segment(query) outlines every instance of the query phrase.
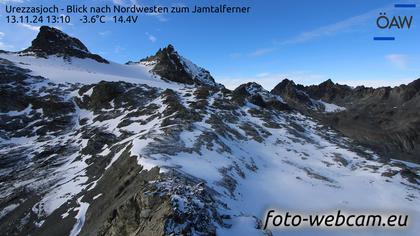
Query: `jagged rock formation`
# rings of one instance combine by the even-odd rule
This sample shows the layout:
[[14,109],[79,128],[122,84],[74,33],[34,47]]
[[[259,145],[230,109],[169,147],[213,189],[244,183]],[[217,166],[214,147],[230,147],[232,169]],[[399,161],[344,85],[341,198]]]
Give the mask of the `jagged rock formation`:
[[[270,92],[281,96],[290,104],[303,113],[312,115],[351,138],[374,149],[382,154],[386,157],[412,161],[420,163],[420,148],[420,79],[407,85],[403,85],[396,87],[369,88],[361,86],[354,88],[344,85],[335,84],[330,79],[318,85],[308,86],[296,85],[291,81],[285,79]],[[317,101],[322,101],[340,106],[346,108],[336,112],[325,113],[323,112],[314,112],[318,109],[308,109],[308,107],[317,107]]]
[[158,50],[158,51],[155,55],[147,57],[143,59],[138,62],[128,62],[127,65],[139,63],[146,65],[153,66],[152,71],[158,75],[162,78],[171,81],[187,84],[195,84],[217,87],[222,85],[216,83],[213,78],[208,71],[195,65],[187,59],[179,55],[172,45],[168,45],[167,47]]
[[296,85],[294,82],[287,79],[285,79],[277,85],[272,89],[271,93],[282,97],[289,104],[291,104],[297,108],[302,111],[307,109],[308,107],[312,107],[313,103],[308,95],[302,90],[300,86]]
[[110,63],[98,55],[90,53],[86,46],[78,39],[70,36],[55,28],[50,27],[46,26],[42,26],[36,38],[32,41],[32,45],[28,48],[20,52],[22,55],[33,54],[39,57],[43,57],[45,58],[52,55],[63,57],[68,59],[72,57],[83,58],[89,58],[97,61],[101,63]]
[[[35,42],[38,48],[56,48],[51,55],[62,55],[71,60],[48,60],[37,58],[45,53],[0,53],[0,232],[6,235],[237,235],[244,232],[260,235],[275,235],[279,233],[261,230],[262,213],[269,206],[310,208],[320,211],[334,205],[342,209],[363,207],[365,203],[374,209],[393,210],[397,206],[404,211],[410,211],[416,217],[420,216],[418,187],[420,169],[418,165],[391,160],[386,161],[381,155],[321,123],[329,125],[352,137],[344,127],[357,130],[366,138],[373,132],[364,127],[376,127],[379,117],[389,117],[387,121],[400,131],[402,126],[417,124],[418,100],[419,82],[391,89],[350,88],[336,85],[329,80],[321,86],[304,87],[286,79],[270,92],[255,83],[244,84],[231,91],[216,83],[207,71],[196,66],[178,54],[172,46],[159,50],[157,54],[138,63],[118,64],[96,64],[102,61],[85,60],[83,55],[70,55],[73,48],[58,52],[57,44],[66,42],[85,51],[77,39],[54,41],[57,35],[65,34],[54,29],[54,34],[45,34],[45,40],[56,42],[51,44]],[[405,146],[416,145],[416,136],[406,131],[395,140],[412,140]],[[352,117],[359,112],[361,117],[353,121],[361,127],[353,127],[343,117]],[[379,112],[395,105],[401,106],[394,115]],[[62,79],[68,71],[78,74],[78,80]],[[415,224],[406,234],[416,235],[419,229]],[[59,67],[63,73],[49,73]],[[419,126],[410,126],[416,135]],[[399,124],[397,115],[401,115],[403,123]],[[365,108],[374,112],[362,114]]]
[[232,100],[241,105],[245,105],[246,102],[249,102],[260,107],[268,109],[274,109],[282,111],[292,110],[286,103],[284,103],[281,97],[271,94],[260,85],[256,83],[251,82],[246,84],[241,85],[232,92]]

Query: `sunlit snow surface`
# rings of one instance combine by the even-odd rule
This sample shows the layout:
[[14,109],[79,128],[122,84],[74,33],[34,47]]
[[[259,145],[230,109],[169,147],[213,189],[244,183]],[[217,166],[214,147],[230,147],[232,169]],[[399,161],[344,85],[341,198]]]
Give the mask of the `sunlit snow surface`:
[[66,61],[61,57],[50,56],[48,59],[42,58],[36,58],[32,56],[20,56],[16,54],[0,54],[1,57],[16,63],[16,65],[22,68],[30,69],[32,71],[31,75],[45,77],[56,83],[73,83],[90,84],[102,81],[123,81],[132,83],[147,84],[153,87],[164,88],[177,88],[181,87],[175,84],[170,84],[159,79],[155,76],[149,73],[150,67],[144,66],[142,64],[130,65],[124,65],[112,62],[110,64],[100,63],[91,59],[87,59],[71,58],[71,61]]
[[[241,108],[242,114],[238,123],[229,123],[229,127],[246,136],[245,132],[238,127],[240,123],[249,123],[263,128],[272,133],[262,143],[252,140],[236,140],[219,136],[220,140],[231,149],[231,153],[217,151],[219,144],[215,143],[212,150],[202,147],[199,154],[195,152],[189,153],[180,152],[175,155],[151,154],[147,149],[162,132],[160,125],[164,117],[154,119],[143,125],[136,123],[127,127],[117,128],[118,118],[93,123],[94,115],[89,111],[79,109],[76,114],[78,119],[87,118],[89,125],[107,128],[109,132],[119,135],[121,130],[130,131],[133,135],[125,140],[127,144],[132,144],[131,154],[138,156],[138,163],[148,169],[158,165],[165,171],[174,168],[180,171],[203,180],[220,194],[218,198],[227,204],[228,209],[220,208],[220,212],[234,216],[226,223],[233,224],[231,228],[218,228],[218,235],[263,235],[262,231],[255,229],[256,224],[255,217],[262,220],[267,210],[272,208],[293,213],[313,214],[318,213],[330,213],[338,210],[351,212],[409,214],[411,226],[405,231],[390,231],[366,229],[353,231],[345,230],[320,230],[308,229],[273,231],[273,235],[355,235],[417,235],[420,230],[420,190],[398,175],[388,178],[380,175],[387,170],[398,170],[398,167],[378,162],[375,154],[370,155],[374,158],[369,160],[353,151],[350,141],[319,125],[309,118],[299,114],[279,113],[275,120],[278,124],[282,124],[280,128],[266,128],[261,118],[254,117],[247,111],[254,106],[248,104]],[[123,81],[148,85],[162,89],[170,88],[182,95],[193,92],[194,88],[164,81],[148,72],[150,68],[140,65],[101,64],[91,60],[74,59],[69,63],[60,58],[41,59],[30,57],[22,57],[12,54],[1,54],[0,56],[14,62],[20,67],[32,70],[32,75],[39,75],[58,83],[78,83],[89,84],[101,81]],[[46,215],[50,214],[69,199],[88,187],[84,171],[87,157],[76,161],[73,156],[69,156],[64,164],[55,170],[65,176],[52,191],[46,194],[33,210]],[[212,105],[213,100],[222,96],[219,92],[209,97],[210,104],[202,121],[193,124],[195,130],[182,132],[180,138],[185,147],[192,147],[197,138],[206,131],[214,132],[211,126],[206,122],[211,115],[219,112]],[[77,221],[71,233],[75,235],[80,231],[89,204],[83,202],[78,198]],[[227,174],[237,182],[236,188],[232,193],[218,183]],[[158,112],[163,112],[165,107],[159,98],[151,102],[161,106]],[[338,111],[335,107],[326,106],[325,112]],[[298,132],[291,127],[296,124],[304,129]],[[5,214],[16,206],[10,206],[0,212]],[[118,153],[107,167],[108,168],[119,158]],[[221,169],[236,167],[223,174]],[[16,141],[16,145],[26,145],[28,143]],[[81,138],[67,136],[67,140]],[[184,106],[188,106],[188,100],[184,99]],[[104,155],[110,151],[103,149]],[[81,147],[87,144],[84,140]],[[416,164],[409,164],[417,168]],[[85,95],[90,95],[90,90]]]
[[338,112],[346,110],[346,108],[339,106],[338,106],[334,104],[328,103],[321,100],[316,101],[322,104],[324,108],[324,112],[329,113],[334,112]]

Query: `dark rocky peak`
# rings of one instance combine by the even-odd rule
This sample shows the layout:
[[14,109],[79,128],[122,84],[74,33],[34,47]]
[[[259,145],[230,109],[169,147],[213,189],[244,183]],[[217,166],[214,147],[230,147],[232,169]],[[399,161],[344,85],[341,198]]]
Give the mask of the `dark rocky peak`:
[[415,80],[407,85],[408,86],[416,90],[416,91],[420,91],[420,78],[416,80]]
[[169,44],[168,46],[164,48],[160,48],[155,54],[156,55],[149,56],[145,58],[140,60],[140,62],[156,62],[171,58],[171,59],[175,59],[174,63],[178,62],[180,63],[179,59],[179,55],[177,51],[175,49],[173,45]]
[[353,89],[350,87],[346,85],[342,85],[335,83],[330,79],[329,79],[318,85],[314,85],[310,86],[304,88],[304,91],[311,97],[318,100],[320,99],[324,101],[330,102],[334,102],[343,98],[351,93]]
[[302,92],[304,91],[304,86],[299,84],[297,84],[292,80],[290,80],[286,78],[274,87],[271,92],[277,93],[281,93],[283,91],[292,90],[296,90]]
[[287,104],[283,103],[283,99],[279,96],[272,94],[266,90],[260,85],[254,82],[249,82],[241,85],[232,92],[232,101],[238,104],[243,105],[247,102],[249,102],[260,107],[265,108],[273,108],[279,110],[290,110],[290,108]]
[[252,96],[257,96],[266,95],[268,92],[260,85],[254,82],[248,82],[250,83],[243,84],[237,87],[232,93],[232,100],[241,104],[243,104],[246,100]]
[[331,87],[335,86],[335,83],[330,79],[329,79],[325,81],[318,85],[321,87]]
[[177,52],[172,44],[168,44],[168,46],[160,50],[159,51],[169,54],[177,54]]
[[390,93],[390,97],[394,97],[393,98],[397,97],[401,99],[401,102],[406,102],[415,99],[420,99],[420,79],[418,79],[406,85],[402,85],[391,89]]
[[308,106],[313,106],[313,104],[309,96],[303,91],[304,87],[301,85],[296,85],[293,80],[285,79],[277,85],[271,90],[271,94],[277,95],[280,96],[288,103],[295,105],[307,107]]
[[101,63],[110,63],[98,55],[90,53],[86,46],[78,39],[70,36],[55,28],[50,27],[46,26],[42,26],[36,38],[32,42],[30,47],[20,52],[21,55],[33,55],[46,58],[52,55],[61,56],[69,60],[72,57],[83,58],[89,58],[97,61]]
[[157,53],[152,58],[148,58],[156,62],[153,71],[162,77],[169,80],[176,82],[188,84],[193,84],[194,82],[193,78],[187,71],[185,67],[182,62],[181,58],[177,52],[172,45],[169,45],[163,49],[159,49]]
[[296,85],[293,80],[290,80],[286,78],[277,85],[275,87],[272,91],[280,91],[285,89],[289,87],[289,88],[294,87],[296,87]]
[[262,86],[257,83],[253,82],[248,82],[248,83],[240,85],[239,87],[234,90],[234,93],[239,93],[243,94],[247,96],[254,95],[263,92],[265,92],[265,90]]
[[217,87],[224,87],[221,85],[216,83],[214,79],[208,71],[196,65],[187,59],[178,54],[173,45],[169,44],[167,47],[159,49],[155,55],[147,57],[143,59],[138,62],[129,62],[126,64],[137,64],[139,63],[148,66],[153,66],[152,71],[158,75],[163,79],[180,83],[189,84],[197,84],[206,86]]

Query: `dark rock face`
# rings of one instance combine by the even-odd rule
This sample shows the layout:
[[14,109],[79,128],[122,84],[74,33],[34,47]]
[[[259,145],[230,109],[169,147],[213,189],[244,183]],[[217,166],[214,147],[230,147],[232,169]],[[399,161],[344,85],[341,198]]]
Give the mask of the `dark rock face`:
[[[369,88],[362,86],[354,88],[344,85],[336,84],[329,80],[317,85],[307,86],[297,85],[292,81],[286,79],[277,85],[271,92],[281,96],[292,106],[305,114],[310,115],[341,132],[345,135],[359,142],[372,148],[388,158],[407,160],[420,163],[420,79],[416,80],[409,84],[396,87]],[[326,113],[316,112],[312,109],[308,109],[311,105],[311,100],[319,100],[345,107],[345,111],[330,113]]]
[[[156,97],[157,90],[144,85],[139,85],[123,82],[112,82],[102,81],[97,84],[93,85],[86,85],[80,88],[79,93],[81,97],[76,99],[78,105],[83,108],[92,110],[98,112],[102,109],[123,108],[142,107],[145,103],[151,99]],[[90,90],[92,90],[90,95],[84,94]]]
[[318,100],[320,99],[324,101],[330,102],[334,100],[336,104],[342,104],[339,102],[348,96],[352,93],[352,88],[346,85],[341,85],[333,83],[330,79],[326,81],[318,85],[309,86],[303,89],[309,96],[313,98]]
[[66,34],[55,28],[50,27],[46,26],[42,26],[36,38],[32,41],[32,45],[20,53],[24,55],[32,53],[39,57],[46,57],[52,55],[62,56],[65,58],[75,57],[80,58],[89,58],[97,61],[101,63],[110,63],[98,55],[90,53],[86,46],[78,39],[70,36]]
[[310,98],[305,92],[300,89],[301,87],[300,85],[296,85],[293,81],[286,79],[285,79],[271,90],[271,93],[275,95],[281,96],[286,102],[296,109],[300,111],[307,110],[308,108],[313,106],[312,102]]
[[165,79],[179,83],[192,84],[194,83],[192,76],[187,72],[184,66],[181,62],[179,56],[172,45],[169,45],[165,48],[161,49],[154,55],[141,60],[141,62],[149,61],[150,62],[152,61],[156,63],[152,71]]
[[247,101],[262,108],[279,110],[284,111],[290,110],[289,106],[278,99],[274,96],[273,96],[260,85],[256,83],[251,82],[249,83],[241,85],[232,92],[232,101],[240,105],[244,105]]
[[242,84],[244,85],[241,85],[232,92],[232,100],[240,104],[244,104],[247,98],[252,95],[247,91],[247,84]]
[[[218,87],[224,87],[215,82],[213,78],[208,71],[195,65],[179,55],[172,45],[168,45],[166,48],[160,49],[154,56],[150,56],[142,60],[138,63],[150,63],[154,65],[152,71],[164,79],[180,83],[187,84],[196,84],[205,86]],[[129,62],[126,64],[135,64],[135,62]]]
[[112,171],[107,171],[98,183],[98,185],[94,192],[90,193],[84,198],[91,199],[98,194],[103,194],[90,206],[86,216],[86,221],[79,235],[165,235],[165,222],[167,218],[173,214],[168,195],[160,197],[156,194],[145,194],[149,191],[156,191],[156,187],[148,183],[159,179],[159,169],[154,169],[147,171],[142,171],[141,167],[137,165],[135,157],[131,157],[125,152],[122,158],[116,161]]
[[[364,89],[358,88],[356,96],[360,96],[360,99],[353,98],[354,103],[347,105],[348,109],[341,114],[334,114],[331,124],[338,129],[347,132],[349,136],[373,146],[375,149],[379,150],[388,157],[419,162],[420,152],[420,97],[418,91],[413,95],[414,86],[406,86],[394,88]],[[363,93],[363,96],[358,95]]]
[[193,84],[194,82],[192,76],[186,71],[184,66],[182,65],[178,55],[172,45],[169,45],[165,48],[161,49],[157,52],[155,56],[147,58],[147,60],[156,60],[157,64],[155,66],[153,70],[154,72],[162,77],[167,79],[171,81],[188,84]]

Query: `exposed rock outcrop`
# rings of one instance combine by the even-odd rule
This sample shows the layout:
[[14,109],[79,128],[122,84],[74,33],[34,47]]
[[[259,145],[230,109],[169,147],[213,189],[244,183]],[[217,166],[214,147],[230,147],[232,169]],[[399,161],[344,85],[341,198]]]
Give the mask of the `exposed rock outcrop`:
[[32,41],[32,45],[28,48],[20,52],[21,55],[34,55],[45,58],[49,56],[54,55],[62,57],[69,59],[72,57],[83,58],[89,58],[97,61],[101,63],[110,63],[99,55],[90,53],[87,47],[78,39],[70,36],[55,28],[50,27],[46,26],[42,26],[36,38]]
[[173,46],[170,44],[166,47],[158,50],[158,51],[155,55],[147,57],[143,59],[138,62],[129,62],[126,64],[135,64],[140,63],[146,65],[153,66],[152,71],[158,75],[162,78],[167,80],[185,84],[193,84],[204,85],[214,87],[224,87],[221,85],[216,83],[214,79],[208,71],[196,65],[187,59],[179,55]]

